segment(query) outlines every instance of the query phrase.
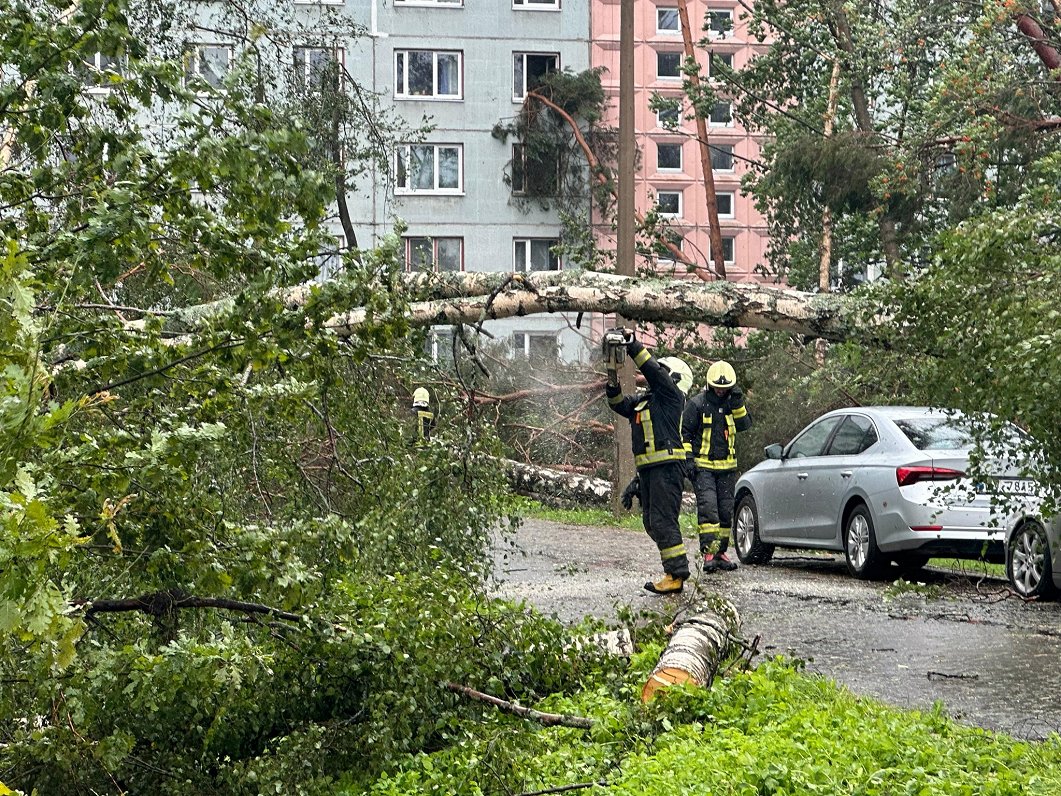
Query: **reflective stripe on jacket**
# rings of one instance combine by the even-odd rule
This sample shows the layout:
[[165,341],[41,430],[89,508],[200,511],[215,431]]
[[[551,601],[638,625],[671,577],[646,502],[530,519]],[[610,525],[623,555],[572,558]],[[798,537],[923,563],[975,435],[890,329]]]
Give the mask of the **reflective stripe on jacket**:
[[745,405],[743,393],[735,389],[721,397],[708,388],[689,399],[684,413],[682,426],[683,442],[687,445],[692,458],[698,468],[719,471],[735,470],[737,466],[735,444],[737,432],[748,430],[753,422]]
[[628,345],[628,352],[649,383],[649,391],[631,396],[623,396],[618,385],[607,385],[606,392],[610,408],[631,422],[631,440],[635,464],[638,469],[672,461],[682,461],[687,457],[682,441],[681,426],[685,397],[672,378],[640,343],[635,341]]

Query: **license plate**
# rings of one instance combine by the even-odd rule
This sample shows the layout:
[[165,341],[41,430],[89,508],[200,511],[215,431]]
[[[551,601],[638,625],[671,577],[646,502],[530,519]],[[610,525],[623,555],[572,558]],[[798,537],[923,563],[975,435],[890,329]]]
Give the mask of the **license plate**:
[[978,491],[998,494],[1028,496],[1035,496],[1038,492],[1038,484],[1034,479],[1001,478],[987,484],[979,484],[980,488]]

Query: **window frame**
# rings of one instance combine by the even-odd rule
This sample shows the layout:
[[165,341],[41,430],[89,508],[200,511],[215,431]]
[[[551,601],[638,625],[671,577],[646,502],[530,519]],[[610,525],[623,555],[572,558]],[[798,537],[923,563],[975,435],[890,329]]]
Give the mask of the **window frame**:
[[[656,189],[655,207],[660,217],[664,218],[679,219],[683,218],[684,206],[684,191],[681,189]],[[677,196],[677,212],[673,213],[664,211],[661,204],[660,199],[664,194]]]
[[[728,173],[735,172],[735,148],[733,144],[724,143],[720,144],[711,142],[709,145],[709,152],[711,160],[711,164],[713,172]],[[729,159],[729,168],[723,168],[715,165],[715,157],[716,153],[721,154],[725,153]],[[724,148],[729,148],[727,152]]]
[[[563,261],[559,254],[554,253],[552,249],[560,244],[560,239],[553,237],[530,237],[512,237],[512,263],[514,272],[525,273],[532,273],[536,271],[549,272],[563,270]],[[533,269],[533,243],[543,241],[549,242],[548,253],[550,264],[555,260],[556,267],[545,269]],[[526,243],[526,251],[523,263],[517,263],[517,247],[522,243]]]
[[[464,237],[452,235],[405,235],[403,239],[405,266],[405,271],[409,273],[460,273],[465,271],[464,246]],[[459,248],[458,256],[459,260],[458,269],[439,269],[439,241],[457,241]],[[414,268],[411,255],[414,241],[429,241],[431,245],[431,267],[430,271],[420,268]]]
[[[657,35],[663,35],[667,36],[676,35],[681,35],[681,28],[679,12],[678,8],[673,6],[656,6],[656,31]],[[674,12],[677,23],[676,28],[664,28],[660,26],[660,19],[661,13]]]
[[[733,34],[734,16],[733,9],[725,8],[714,8],[708,7],[704,13],[705,27],[704,31],[708,40],[722,40],[732,38]],[[719,31],[711,24],[716,15],[723,15],[730,21],[727,30]]]
[[[819,419],[806,428],[787,445],[783,452],[783,458],[816,458],[824,456],[834,434],[845,415],[836,415]],[[818,432],[821,427],[825,429],[824,436],[816,453],[810,455],[796,456],[791,453],[799,442],[810,437],[812,433]]]
[[[736,192],[732,191],[716,191],[716,207],[718,218],[727,220],[735,218]],[[730,209],[728,213],[722,212],[718,205],[723,196],[729,198]]]
[[[431,102],[448,101],[463,101],[463,50],[439,50],[416,48],[396,48],[393,52],[394,86],[394,99],[405,101],[427,101]],[[409,57],[410,53],[432,53],[432,94],[409,94]],[[456,94],[438,94],[439,59],[440,55],[455,55],[457,65]],[[399,56],[404,56],[400,75],[398,66]]]
[[[670,50],[655,50],[656,56],[656,81],[671,81],[683,79],[682,68],[684,56],[682,52]],[[675,54],[678,58],[677,65],[677,75],[669,75],[661,74],[660,69],[660,58],[663,56],[671,56]]]
[[715,66],[716,59],[730,70],[733,70],[734,53],[708,51],[707,74],[709,80],[716,80]]
[[[516,142],[512,144],[512,156],[510,170],[509,181],[512,195],[519,197],[535,196],[552,197],[560,194],[561,182],[560,163],[555,163],[556,170],[553,176],[552,192],[537,194],[532,193],[527,190],[527,175],[529,171],[525,144]],[[522,187],[517,187],[517,174],[521,177],[523,183]]]
[[[657,172],[671,174],[682,173],[684,168],[684,147],[682,143],[669,141],[656,141],[657,155]],[[660,150],[661,147],[676,147],[678,154],[678,163],[677,167],[671,166],[661,166]]]
[[[676,123],[673,129],[676,130],[681,129],[682,122],[684,121],[682,109],[679,101],[679,107],[675,108],[674,111],[676,115]],[[660,114],[665,112],[665,110],[655,110],[657,127],[668,131],[672,129],[661,119]]]
[[[235,45],[217,42],[187,42],[184,51],[185,59],[185,66],[184,83],[187,87],[191,75],[202,79],[215,90],[221,90],[224,78],[230,71],[235,59]],[[201,51],[207,49],[224,49],[227,53],[228,57],[224,72],[221,76],[217,85],[206,79],[201,70]],[[193,71],[193,66],[198,67]]]
[[[304,45],[292,45],[292,80],[296,82],[303,81],[301,84],[305,89],[319,84],[312,82],[313,71],[312,62],[308,60],[300,66],[296,59],[296,52],[330,52],[339,67],[339,84],[336,89],[341,89],[346,80],[345,48],[341,46],[327,47]],[[301,74],[301,78],[296,78],[295,74]]]
[[[842,420],[836,427],[823,451],[825,456],[861,456],[880,441],[880,436],[875,424],[871,418],[861,414],[854,413],[844,415]],[[868,427],[861,429],[860,448],[857,452],[834,451],[834,447],[841,438],[844,430],[849,424],[857,427],[860,421],[865,421]],[[872,440],[867,446],[866,441],[872,432]]]
[[[559,52],[534,51],[525,51],[513,50],[512,55],[512,102],[517,103],[522,103],[531,89],[528,88],[528,78],[529,72],[527,62],[527,56],[554,57],[554,67],[553,72],[561,72],[561,58]],[[515,94],[516,71],[516,58],[522,59],[522,95]],[[543,74],[550,74],[549,71]]]
[[[444,142],[399,143],[395,151],[394,189],[395,195],[404,196],[449,196],[464,195],[463,167],[464,169],[463,144]],[[411,152],[414,147],[429,147],[433,148],[434,187],[430,189],[418,189],[400,185],[401,168],[400,157],[402,151],[406,152],[406,163],[411,162]],[[448,148],[453,148],[457,150],[457,187],[452,188],[447,187],[443,188],[439,187],[439,150]],[[406,166],[406,174],[410,173]]]
[[[512,332],[511,338],[512,342],[512,350],[513,354],[527,360],[531,359],[531,342],[532,338],[546,338],[550,340],[554,349],[554,359],[559,360],[560,356],[560,338],[558,333],[553,332],[533,331],[517,330]],[[523,337],[522,345],[518,347],[517,339],[518,335]]]
[[561,11],[561,0],[512,0],[512,9],[518,11],[531,11],[535,12],[546,11]]
[[[724,264],[729,265],[733,265],[735,262],[736,240],[736,236],[732,235],[725,235],[721,236],[723,247],[723,256]],[[729,244],[729,251],[727,256],[726,248],[727,241]]]
[[[109,56],[97,51],[93,53],[91,62],[86,58],[81,59],[83,66],[83,80],[82,91],[91,94],[106,94],[110,92],[112,87],[109,82],[105,83],[95,82],[109,73],[124,78],[126,66],[124,56]],[[109,63],[117,68],[106,67],[101,64],[103,58],[108,59]]]
[[[708,117],[708,126],[716,128],[730,128],[735,127],[732,114],[732,102],[726,101],[719,101],[712,107],[712,112]],[[728,109],[728,121],[722,122],[716,122],[714,119],[714,109],[724,106]]]

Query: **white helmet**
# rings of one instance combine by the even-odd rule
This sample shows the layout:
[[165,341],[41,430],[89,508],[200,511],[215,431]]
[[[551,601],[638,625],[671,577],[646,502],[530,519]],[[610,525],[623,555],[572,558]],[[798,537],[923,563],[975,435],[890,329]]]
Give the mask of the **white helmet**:
[[413,393],[413,406],[426,408],[429,406],[430,398],[429,391],[423,387],[417,387]]
[[663,357],[658,360],[659,364],[663,366],[671,373],[672,377],[683,394],[688,395],[693,383],[693,375],[690,367],[681,358],[670,356],[672,357]]

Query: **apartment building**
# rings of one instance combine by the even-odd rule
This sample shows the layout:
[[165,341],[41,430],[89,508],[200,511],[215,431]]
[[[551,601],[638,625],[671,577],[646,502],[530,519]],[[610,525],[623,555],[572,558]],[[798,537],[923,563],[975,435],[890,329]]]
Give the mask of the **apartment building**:
[[[684,45],[676,0],[636,0],[634,28],[634,96],[636,139],[641,156],[639,172],[635,177],[635,206],[642,214],[655,207],[667,221],[674,240],[688,259],[703,266],[710,262],[708,210],[696,126],[682,92]],[[712,80],[720,100],[706,121],[727,276],[732,281],[756,281],[755,265],[764,262],[766,227],[752,200],[740,192],[740,179],[760,153],[758,140],[733,122],[725,84],[719,78],[726,66],[739,70],[754,55],[757,46],[739,17],[743,4],[737,0],[687,0],[693,42],[708,38],[711,49],[696,47],[701,81]],[[593,0],[591,12],[592,65],[607,68],[602,81],[610,99],[607,123],[618,126],[620,0]],[[606,224],[597,225],[598,239],[604,248],[615,248],[614,233]],[[653,111],[653,95],[675,101],[677,108]],[[673,258],[657,258],[656,267],[670,268]]]
[[[538,271],[572,267],[553,252],[562,232],[556,211],[518,202],[504,176],[514,155],[514,141],[501,142],[490,134],[494,127],[517,116],[527,93],[543,73],[566,69],[579,72],[589,68],[589,0],[347,0],[348,11],[365,27],[366,35],[348,43],[346,69],[363,85],[390,98],[395,109],[414,127],[426,116],[433,127],[423,140],[400,145],[394,157],[391,183],[378,174],[349,199],[361,240],[373,241],[392,231],[395,218],[404,219],[406,260],[410,269],[482,271]],[[499,340],[508,340],[514,355],[556,357],[569,361],[585,358],[587,342],[568,317],[534,316],[491,322],[486,328]],[[436,353],[449,350],[449,329],[439,328],[434,332]]]

